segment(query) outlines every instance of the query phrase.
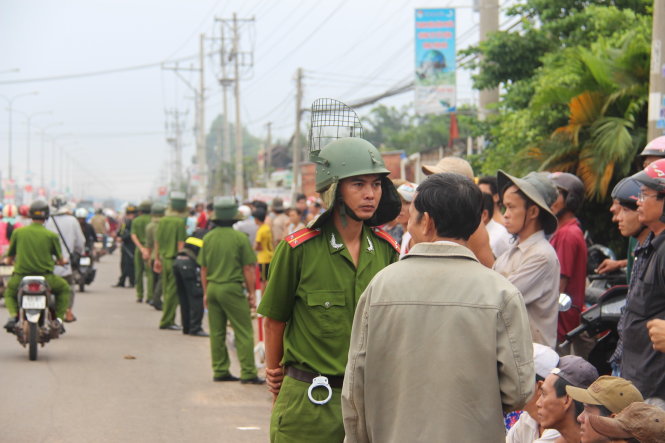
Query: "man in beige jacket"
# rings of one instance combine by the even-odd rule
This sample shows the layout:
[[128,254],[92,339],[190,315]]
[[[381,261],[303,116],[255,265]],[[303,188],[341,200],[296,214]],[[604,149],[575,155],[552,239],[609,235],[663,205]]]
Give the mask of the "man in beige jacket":
[[410,211],[408,229],[416,244],[406,257],[378,273],[362,295],[356,310],[342,394],[342,408],[347,442],[456,441],[505,442],[503,413],[521,408],[533,394],[535,375],[531,337],[526,309],[518,290],[499,274],[481,265],[465,243],[481,222],[481,192],[471,180],[458,174],[445,173],[431,175],[419,187]]

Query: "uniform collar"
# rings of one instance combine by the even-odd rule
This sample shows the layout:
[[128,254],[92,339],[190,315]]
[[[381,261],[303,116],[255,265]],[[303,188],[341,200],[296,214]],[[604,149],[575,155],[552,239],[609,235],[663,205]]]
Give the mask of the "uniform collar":
[[[325,224],[322,230],[330,254],[344,253],[342,255],[349,256],[348,252],[341,235],[332,222]],[[366,254],[375,255],[376,245],[378,240],[367,226],[363,224],[361,236],[361,255]]]

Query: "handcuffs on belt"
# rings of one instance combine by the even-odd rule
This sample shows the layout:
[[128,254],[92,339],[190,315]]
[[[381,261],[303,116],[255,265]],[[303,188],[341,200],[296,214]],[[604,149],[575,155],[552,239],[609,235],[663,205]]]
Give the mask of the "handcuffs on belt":
[[[329,402],[332,396],[332,390],[328,382],[327,377],[319,375],[319,376],[314,378],[308,390],[308,397],[311,402],[318,405],[323,405]],[[323,387],[327,389],[328,393],[327,397],[322,400],[317,400],[312,397],[312,391],[318,387]]]

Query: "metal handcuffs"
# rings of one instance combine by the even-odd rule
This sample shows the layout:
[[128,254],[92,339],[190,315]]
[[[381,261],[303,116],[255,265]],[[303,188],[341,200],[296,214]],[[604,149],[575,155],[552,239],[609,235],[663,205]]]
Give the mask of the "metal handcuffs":
[[[318,405],[323,405],[330,401],[332,394],[332,390],[328,382],[327,377],[321,375],[314,378],[308,390],[308,397],[311,402]],[[317,400],[312,397],[312,391],[318,387],[323,387],[327,389],[328,393],[327,397],[322,400]]]

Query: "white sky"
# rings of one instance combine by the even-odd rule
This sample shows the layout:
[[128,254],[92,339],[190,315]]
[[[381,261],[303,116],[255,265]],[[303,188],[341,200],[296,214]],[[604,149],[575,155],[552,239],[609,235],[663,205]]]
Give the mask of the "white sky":
[[[38,95],[17,98],[13,105],[13,176],[22,184],[25,177],[27,137],[26,115],[51,110],[52,114],[32,117],[31,169],[36,175],[33,182],[39,185],[43,158],[47,185],[54,169],[56,182],[60,183],[60,155],[52,168],[52,142],[47,139],[45,159],[41,155],[41,139],[35,128],[63,122],[46,130],[48,135],[67,134],[56,139],[56,144],[80,163],[76,165],[67,159],[62,172],[78,196],[112,196],[137,202],[151,194],[164,178],[170,150],[165,140],[165,109],[189,110],[185,154],[186,165],[194,152],[193,126],[194,106],[190,89],[170,71],[160,69],[159,62],[197,54],[199,33],[218,38],[220,26],[213,17],[230,18],[235,11],[239,18],[255,17],[254,25],[243,27],[243,49],[254,49],[254,68],[245,74],[241,83],[242,121],[257,136],[265,137],[265,123],[273,122],[273,138],[287,138],[293,131],[295,108],[295,72],[298,67],[305,69],[303,106],[308,106],[315,98],[330,97],[349,102],[377,94],[412,76],[414,65],[414,9],[424,7],[461,7],[457,13],[458,50],[476,42],[478,15],[471,10],[471,0],[414,1],[410,0],[333,0],[326,2],[310,0],[32,0],[0,0],[0,95],[8,98],[38,90]],[[206,85],[209,95],[206,105],[207,126],[221,111],[221,92],[215,78],[219,71],[219,58],[206,57]],[[155,67],[111,74],[70,79],[6,84],[11,81],[108,70],[155,63]],[[8,173],[8,114],[6,101],[0,98],[0,170],[4,179]],[[458,102],[468,103],[476,99],[468,73],[458,73]],[[412,103],[413,93],[407,93],[382,102],[390,106]],[[198,86],[197,73],[183,73]],[[217,46],[209,40],[207,50],[211,51]],[[198,64],[197,58],[180,65]],[[361,116],[372,108],[359,109]],[[234,116],[231,100],[230,119]]]

